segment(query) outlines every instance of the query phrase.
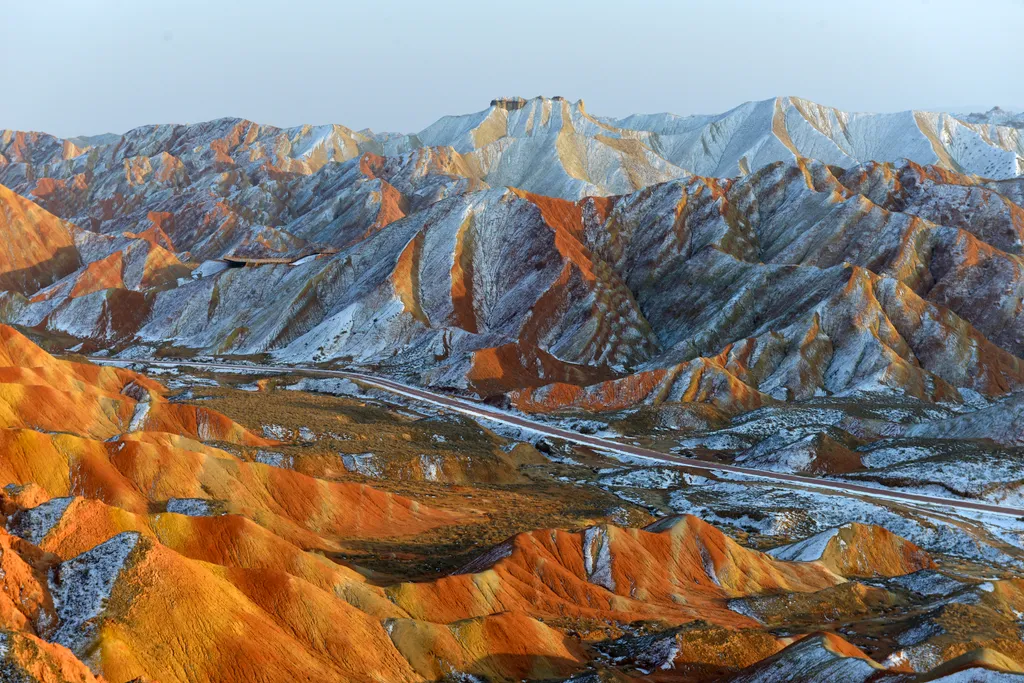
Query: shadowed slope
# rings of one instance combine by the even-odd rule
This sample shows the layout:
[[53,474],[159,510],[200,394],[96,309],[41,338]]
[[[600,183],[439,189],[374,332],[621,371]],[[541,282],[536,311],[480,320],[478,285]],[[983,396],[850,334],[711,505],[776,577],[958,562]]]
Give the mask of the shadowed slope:
[[0,184],[0,231],[4,236],[3,244],[0,248],[0,289],[29,294],[55,281],[77,269],[81,263],[75,246],[72,226]]

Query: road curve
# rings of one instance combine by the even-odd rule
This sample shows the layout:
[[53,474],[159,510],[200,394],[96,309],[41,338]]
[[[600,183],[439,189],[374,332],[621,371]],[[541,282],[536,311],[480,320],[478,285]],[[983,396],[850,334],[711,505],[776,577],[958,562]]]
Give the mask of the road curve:
[[899,502],[930,505],[961,510],[1020,517],[1024,517],[1024,509],[1000,506],[991,504],[911,493],[851,483],[708,462],[661,452],[594,436],[577,433],[494,408],[471,400],[441,394],[388,379],[363,373],[292,366],[255,365],[175,360],[125,359],[89,357],[95,363],[118,365],[142,364],[161,367],[191,367],[216,370],[306,374],[312,376],[346,378],[370,385],[385,391],[468,415],[531,430],[555,438],[608,451],[649,459],[700,470],[733,473],[800,486],[826,490],[821,493],[855,494]]

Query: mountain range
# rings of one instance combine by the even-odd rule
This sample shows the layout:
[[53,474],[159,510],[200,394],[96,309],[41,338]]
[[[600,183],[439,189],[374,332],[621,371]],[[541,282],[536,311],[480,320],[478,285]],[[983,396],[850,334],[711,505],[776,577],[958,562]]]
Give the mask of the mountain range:
[[918,111],[889,115],[848,114],[791,97],[751,103],[716,117],[633,116],[617,121],[590,116],[579,102],[538,98],[497,100],[481,113],[444,118],[415,135],[376,135],[335,126],[279,129],[238,120],[140,128],[91,148],[43,134],[4,132],[0,138],[0,197],[9,244],[2,277],[9,282],[2,306],[4,321],[83,341],[82,348],[173,347],[190,353],[273,356],[286,361],[356,363],[483,395],[510,392],[523,407],[626,407],[640,400],[676,401],[686,394],[728,409],[824,393],[839,394],[879,386],[934,400],[965,390],[1000,396],[1020,382],[1021,249],[1024,220],[1020,131],[1014,128]]
[[[713,680],[1015,680],[1023,671],[1024,558],[1019,519],[885,500],[886,489],[1017,508],[1024,492],[1024,117],[996,108],[984,113],[849,113],[790,96],[748,103],[719,115],[599,117],[557,98],[500,98],[478,113],[444,117],[416,134],[374,133],[337,125],[278,128],[238,119],[139,128],[120,135],[69,138],[19,131],[0,131],[0,441],[0,679],[20,681],[572,680],[576,683]],[[141,372],[152,356],[356,369],[478,399],[546,421],[704,460],[872,486],[876,496],[832,493],[604,453],[487,422],[479,424],[345,380],[170,372],[160,381]],[[119,359],[134,369],[92,366],[81,355]]]

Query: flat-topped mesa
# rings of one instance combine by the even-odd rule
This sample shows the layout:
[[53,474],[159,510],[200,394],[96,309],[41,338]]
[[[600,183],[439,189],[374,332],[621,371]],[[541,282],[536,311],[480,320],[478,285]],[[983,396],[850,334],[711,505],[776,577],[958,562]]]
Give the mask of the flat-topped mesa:
[[[509,97],[500,97],[495,99],[490,102],[490,106],[502,109],[510,112],[526,107],[530,100],[519,96],[513,96]],[[559,102],[566,101],[565,97],[557,95],[550,98],[546,98],[542,96],[532,99],[538,99],[543,100],[548,99],[553,102]],[[581,99],[576,102],[578,109],[583,110],[584,106],[583,100]]]
[[503,109],[507,111],[512,111],[520,109],[526,106],[528,99],[521,97],[516,96],[512,97],[503,97],[494,99],[490,102],[490,106]]

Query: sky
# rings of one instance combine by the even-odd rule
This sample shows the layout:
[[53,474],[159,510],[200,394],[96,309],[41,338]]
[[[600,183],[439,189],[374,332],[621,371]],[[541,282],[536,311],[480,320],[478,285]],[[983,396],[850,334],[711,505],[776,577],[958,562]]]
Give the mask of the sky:
[[1024,25],[1024,0],[746,0],[589,0],[475,0],[379,0],[359,2],[320,0],[204,0],[0,0],[5,29],[0,44],[0,65],[5,91],[0,100],[0,129],[40,130],[63,136],[118,132],[149,123],[188,123],[232,115],[279,126],[332,123],[378,131],[416,132],[445,114],[479,111],[495,97],[547,95],[585,100],[589,113],[610,116],[669,111],[680,114],[721,112],[748,100],[791,94],[848,110],[1024,108],[1020,75],[1024,70],[1018,30]]

